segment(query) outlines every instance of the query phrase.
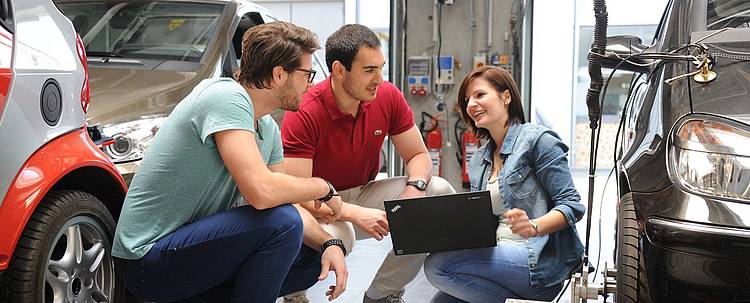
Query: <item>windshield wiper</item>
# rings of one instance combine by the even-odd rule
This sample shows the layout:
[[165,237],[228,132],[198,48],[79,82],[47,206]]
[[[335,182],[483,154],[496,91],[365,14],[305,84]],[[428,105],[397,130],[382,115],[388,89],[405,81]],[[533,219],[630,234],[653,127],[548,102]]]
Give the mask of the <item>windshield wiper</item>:
[[107,52],[97,51],[87,51],[87,56],[103,57],[114,58],[122,58],[122,55],[120,55],[116,53]]

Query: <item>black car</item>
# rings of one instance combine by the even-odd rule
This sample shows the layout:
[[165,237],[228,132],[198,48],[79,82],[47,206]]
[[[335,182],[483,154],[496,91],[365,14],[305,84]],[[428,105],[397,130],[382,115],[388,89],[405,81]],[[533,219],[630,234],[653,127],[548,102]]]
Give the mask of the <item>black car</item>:
[[630,93],[624,111],[617,143],[619,150],[615,156],[620,199],[618,209],[616,257],[617,275],[616,302],[750,302],[750,0],[674,0],[669,2],[658,27],[652,45],[646,46],[635,36],[609,37],[604,66],[634,72]]

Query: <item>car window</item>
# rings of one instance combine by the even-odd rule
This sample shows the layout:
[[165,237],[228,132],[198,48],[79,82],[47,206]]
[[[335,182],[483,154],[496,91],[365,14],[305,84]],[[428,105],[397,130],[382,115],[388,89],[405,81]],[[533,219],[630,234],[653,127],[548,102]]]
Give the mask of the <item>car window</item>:
[[744,0],[709,0],[707,3],[706,15],[707,13],[707,21],[706,30],[717,30],[725,28],[746,28],[750,27],[750,1]]
[[316,72],[313,82],[316,83],[323,81],[327,78],[327,69],[326,65],[322,62],[321,61],[317,55],[313,55],[313,68]]
[[6,0],[0,0],[0,25],[8,31],[8,32],[12,33],[14,32],[13,19],[12,9],[10,1]]
[[59,7],[72,22],[76,29],[83,38],[89,56],[104,56],[134,58],[191,61],[200,61],[215,30],[224,5],[206,3],[184,2],[140,1],[136,2],[110,1],[102,2],[92,1],[88,2],[60,3]]

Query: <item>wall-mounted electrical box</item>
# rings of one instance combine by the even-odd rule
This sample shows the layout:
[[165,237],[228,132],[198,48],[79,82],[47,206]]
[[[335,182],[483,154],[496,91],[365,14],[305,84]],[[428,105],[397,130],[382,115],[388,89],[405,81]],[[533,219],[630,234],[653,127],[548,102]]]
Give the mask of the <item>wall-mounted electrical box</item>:
[[440,56],[435,62],[435,68],[434,72],[435,80],[435,84],[440,85],[450,85],[454,84],[454,60],[453,56]]
[[487,63],[487,58],[486,54],[482,53],[478,53],[474,55],[473,60],[473,69],[479,68],[485,66]]
[[410,95],[417,96],[424,96],[431,93],[432,80],[431,79],[431,65],[432,59],[431,57],[417,56],[408,57],[407,68],[407,89]]
[[490,58],[490,60],[489,64],[494,66],[498,66],[504,69],[510,73],[513,74],[513,66],[512,57],[509,55],[503,54],[493,53]]

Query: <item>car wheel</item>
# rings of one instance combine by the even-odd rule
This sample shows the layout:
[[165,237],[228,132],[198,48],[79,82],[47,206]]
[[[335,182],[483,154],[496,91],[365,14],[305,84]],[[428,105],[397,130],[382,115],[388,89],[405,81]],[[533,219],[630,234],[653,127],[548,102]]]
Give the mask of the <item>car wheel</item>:
[[644,302],[642,298],[647,296],[648,292],[648,285],[645,272],[644,261],[640,252],[640,242],[641,238],[636,217],[636,214],[631,194],[627,194],[621,198],[618,208],[617,233],[617,256],[616,260],[617,272],[616,280],[617,282],[617,291],[615,297],[617,303]]
[[111,215],[101,202],[94,196],[85,192],[70,190],[50,191],[41,202],[27,224],[18,243],[5,279],[10,302],[122,302],[123,283],[116,271],[114,260],[110,252],[115,227],[115,223]]

